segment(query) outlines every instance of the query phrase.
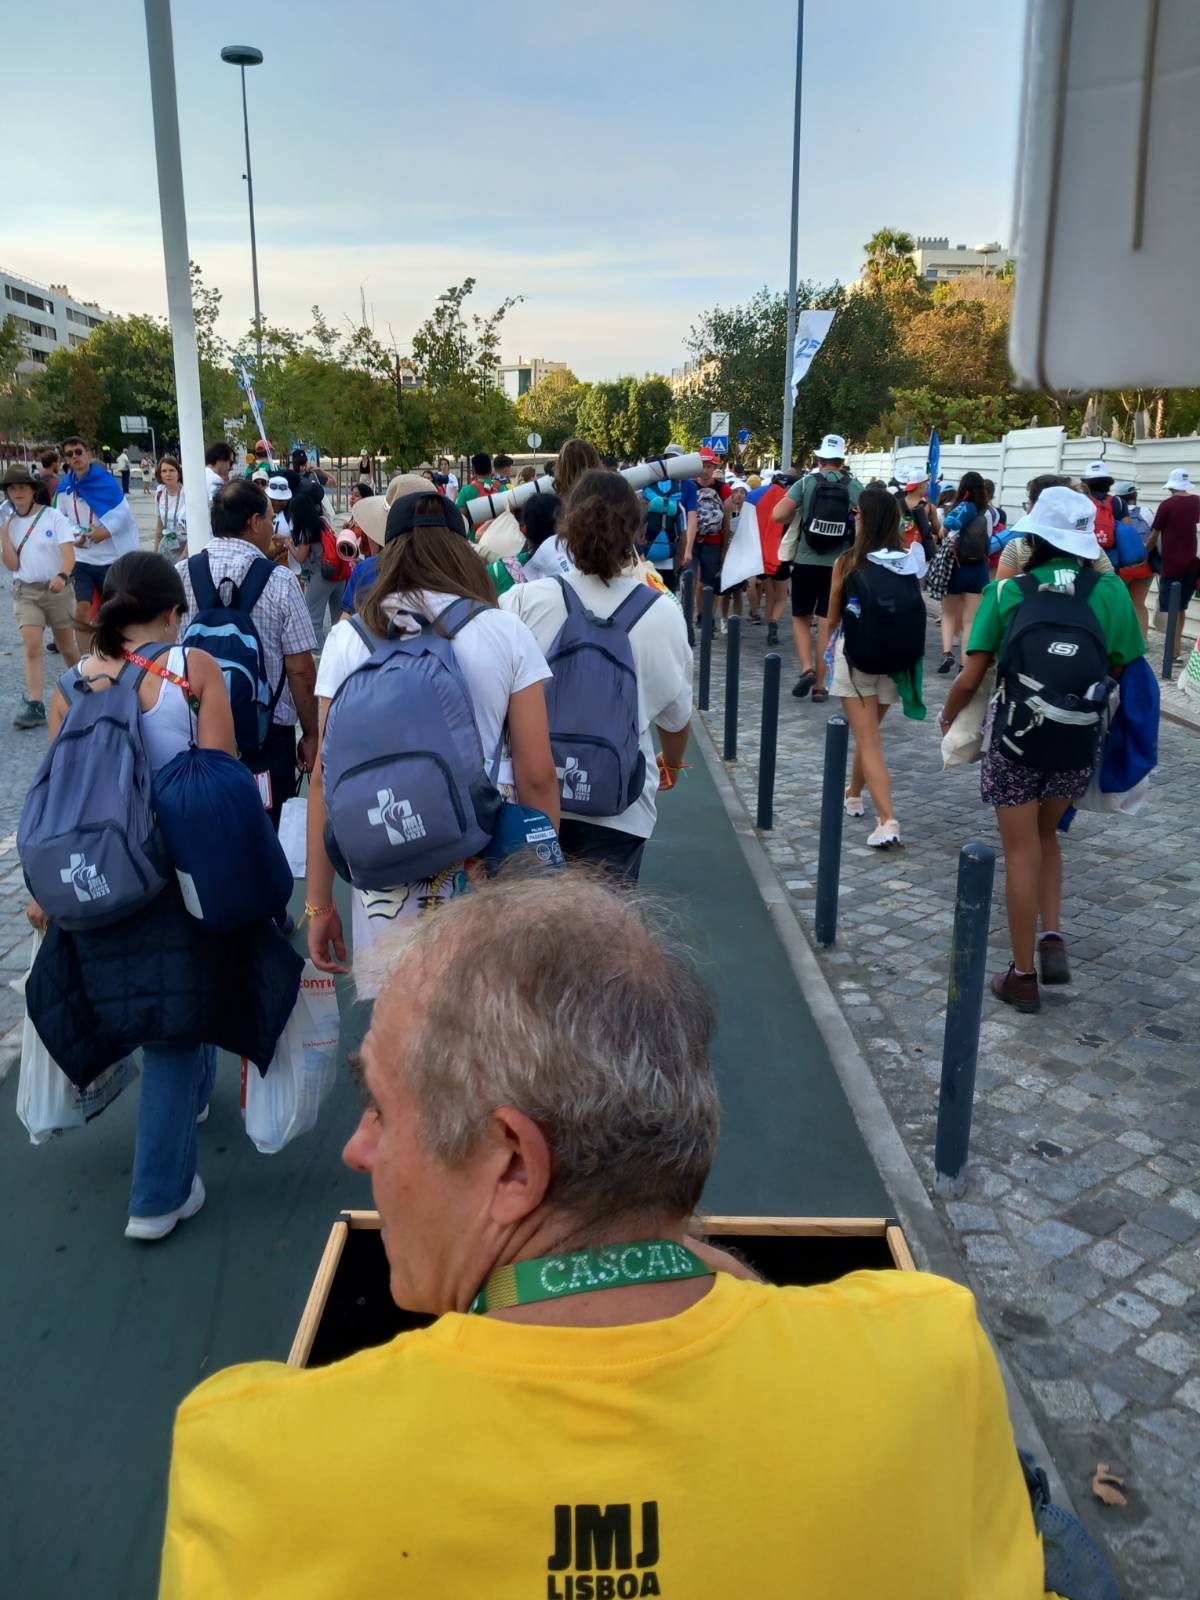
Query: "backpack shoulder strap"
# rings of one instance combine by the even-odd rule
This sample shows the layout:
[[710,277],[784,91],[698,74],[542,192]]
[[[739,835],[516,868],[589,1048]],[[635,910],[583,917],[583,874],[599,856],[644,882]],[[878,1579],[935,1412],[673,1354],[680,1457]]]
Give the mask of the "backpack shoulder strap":
[[464,626],[478,615],[489,608],[478,601],[467,597],[460,597],[442,610],[436,620],[442,633],[449,639],[453,639]]
[[579,616],[585,612],[585,608],[581,599],[573,587],[566,580],[565,576],[559,575],[556,579],[562,591],[568,617]]
[[1080,571],[1075,582],[1074,591],[1077,597],[1087,600],[1100,581],[1101,574],[1097,573],[1094,568],[1085,568]]
[[381,641],[370,632],[357,614],[350,614],[346,619],[353,630],[360,638],[372,655],[379,648]]
[[211,609],[216,603],[216,591],[207,554],[203,551],[188,559],[188,571],[191,582],[197,610]]
[[61,693],[69,708],[75,704],[77,699],[75,692],[76,685],[85,679],[77,665],[69,668],[61,674],[56,683],[57,690]]
[[641,583],[625,598],[611,615],[609,620],[614,624],[620,625],[627,635],[661,595],[661,591],[645,583]]
[[276,569],[275,564],[262,557],[258,557],[250,565],[236,589],[235,608],[244,613],[249,614],[262,596]]

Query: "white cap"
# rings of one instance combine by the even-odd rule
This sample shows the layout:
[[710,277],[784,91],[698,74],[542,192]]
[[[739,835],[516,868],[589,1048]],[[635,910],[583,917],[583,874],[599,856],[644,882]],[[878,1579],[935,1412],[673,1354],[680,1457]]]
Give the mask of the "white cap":
[[907,490],[929,481],[930,477],[929,473],[922,465],[912,464],[897,468],[895,474],[896,481],[901,487]]
[[662,459],[681,456],[685,453],[682,447],[675,443],[670,443],[665,449],[662,454]]
[[264,466],[255,470],[251,475],[251,481],[261,483],[270,481],[270,473]]
[[267,492],[270,499],[281,502],[288,502],[292,497],[292,492],[286,478],[281,475],[270,476],[267,487]]
[[1081,476],[1082,481],[1089,481],[1097,479],[1113,479],[1114,475],[1112,467],[1102,460],[1091,462]]
[[1095,505],[1089,497],[1065,486],[1053,486],[1044,490],[1030,511],[1015,524],[1014,533],[1035,535],[1060,550],[1081,560],[1094,560],[1100,555],[1100,548],[1094,532]]
[[1194,488],[1188,469],[1178,468],[1170,472],[1163,487],[1170,491],[1185,491],[1192,492]]
[[842,436],[830,433],[824,437],[819,448],[814,451],[814,456],[819,460],[840,460],[846,457],[846,442]]

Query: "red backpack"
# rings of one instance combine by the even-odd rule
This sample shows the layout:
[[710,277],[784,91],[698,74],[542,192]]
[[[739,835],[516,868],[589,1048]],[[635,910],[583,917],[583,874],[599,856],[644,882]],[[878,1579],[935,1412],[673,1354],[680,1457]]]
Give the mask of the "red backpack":
[[321,549],[319,567],[322,577],[332,582],[343,583],[349,580],[353,570],[352,565],[341,556],[337,549],[337,535],[327,522],[322,522]]
[[1106,496],[1102,502],[1093,498],[1095,509],[1094,531],[1098,542],[1102,550],[1108,551],[1113,549],[1116,543],[1115,520],[1112,496]]

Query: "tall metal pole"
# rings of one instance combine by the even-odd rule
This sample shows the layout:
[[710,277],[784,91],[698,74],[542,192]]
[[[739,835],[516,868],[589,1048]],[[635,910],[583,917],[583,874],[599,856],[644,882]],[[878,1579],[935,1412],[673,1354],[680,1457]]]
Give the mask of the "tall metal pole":
[[797,316],[797,303],[800,141],[804,19],[804,0],[798,0],[792,178],[791,199],[789,267],[782,437],[780,466],[787,467],[792,464],[793,440],[793,413],[794,401],[792,375]]
[[249,134],[245,71],[245,63],[240,65],[244,128],[247,190],[248,195],[256,342],[256,383],[261,381],[262,363],[262,329],[256,239],[252,173]]
[[210,538],[209,504],[205,486],[204,440],[198,354],[192,295],[179,135],[170,0],[144,0],[155,144],[169,316],[172,340],[184,483],[192,487],[188,505],[188,545],[194,554],[206,546]]

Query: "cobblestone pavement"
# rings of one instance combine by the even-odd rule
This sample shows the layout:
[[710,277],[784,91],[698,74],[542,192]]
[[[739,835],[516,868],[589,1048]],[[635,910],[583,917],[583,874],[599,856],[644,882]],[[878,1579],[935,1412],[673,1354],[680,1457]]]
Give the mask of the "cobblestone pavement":
[[[1045,991],[1042,1012],[1027,1017],[985,1000],[967,1193],[940,1208],[973,1287],[1038,1419],[1078,1508],[1121,1565],[1126,1596],[1149,1600],[1195,1595],[1200,1562],[1200,1238],[1200,946],[1197,794],[1200,783],[1200,728],[1163,719],[1157,785],[1141,816],[1124,820],[1079,815],[1065,844],[1064,924],[1074,970],[1071,987]],[[930,623],[924,724],[888,713],[885,743],[905,846],[880,853],[864,846],[875,818],[845,819],[837,946],[817,954],[921,1176],[930,1190],[957,857],[961,843],[979,838],[998,848],[988,970],[1003,969],[1009,958],[999,843],[992,811],[981,806],[977,767],[942,773],[935,717],[950,680],[932,673],[941,653]],[[839,704],[791,698],[796,666],[790,636],[785,644],[774,830],[762,838],[804,927],[812,934],[824,726]],[[755,814],[765,628],[745,625],[743,635],[738,763],[729,768],[742,801]],[[1128,1508],[1104,1509],[1090,1495],[1090,1477],[1100,1461],[1127,1479]],[[725,643],[714,640],[710,729],[720,749],[724,709]],[[1172,712],[1191,716],[1181,695],[1170,696]]]

